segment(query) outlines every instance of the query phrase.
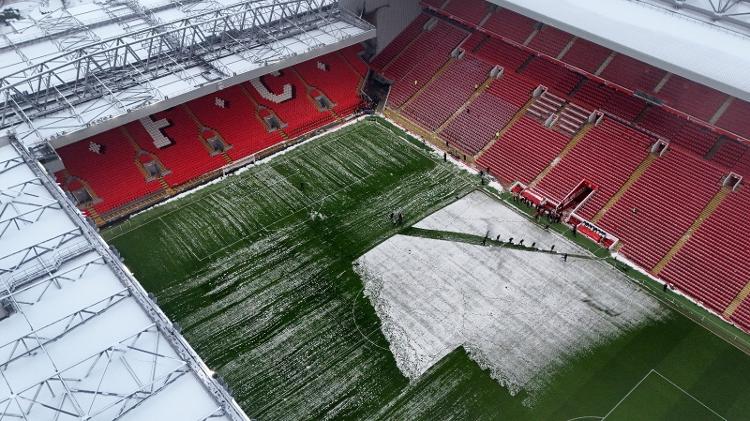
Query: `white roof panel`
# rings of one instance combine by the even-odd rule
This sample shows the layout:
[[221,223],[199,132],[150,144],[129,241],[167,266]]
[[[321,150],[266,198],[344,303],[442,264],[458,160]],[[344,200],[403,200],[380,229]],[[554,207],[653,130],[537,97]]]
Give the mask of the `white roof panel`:
[[[213,381],[207,368],[137,283],[39,165],[16,145],[0,141],[0,297],[0,418],[75,420],[198,420],[239,421],[247,418],[226,391]],[[33,253],[27,254],[19,261],[18,251],[33,249]],[[57,242],[60,233],[66,233],[68,241]]]
[[750,101],[750,79],[746,74],[746,69],[750,68],[750,37],[745,35],[669,9],[641,2],[628,0],[490,0],[494,3],[643,61],[739,98]]

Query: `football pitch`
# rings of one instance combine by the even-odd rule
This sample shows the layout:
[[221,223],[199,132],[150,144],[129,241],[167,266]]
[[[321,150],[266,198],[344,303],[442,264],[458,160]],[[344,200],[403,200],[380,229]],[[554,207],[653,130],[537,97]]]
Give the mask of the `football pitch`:
[[[526,389],[512,395],[460,345],[412,380],[403,375],[384,335],[378,313],[364,292],[365,285],[354,265],[358,259],[421,220],[481,188],[478,176],[459,169],[385,122],[368,120],[342,128],[171,202],[142,213],[103,232],[104,237],[119,250],[130,268],[209,366],[226,380],[239,404],[252,419],[507,419],[511,420],[634,419],[697,420],[750,419],[750,357],[682,315],[664,307],[665,316],[598,343],[587,351],[567,355],[532,398]],[[390,213],[403,214],[403,225],[390,221]]]

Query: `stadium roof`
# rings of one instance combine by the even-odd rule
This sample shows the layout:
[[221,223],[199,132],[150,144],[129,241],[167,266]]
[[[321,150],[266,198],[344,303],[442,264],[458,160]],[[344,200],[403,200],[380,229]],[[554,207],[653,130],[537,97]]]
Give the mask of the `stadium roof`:
[[209,370],[98,235],[69,202],[36,161],[21,147],[0,138],[0,379],[0,419],[39,420],[125,420],[236,421],[247,419],[229,394],[213,380]]
[[750,4],[742,0],[496,0],[489,1],[541,21],[676,74],[714,88],[736,97],[750,101],[750,78],[745,74],[750,64]]
[[337,0],[124,0],[116,2],[83,3],[69,8],[59,8],[43,13],[32,11],[18,21],[11,21],[12,31],[0,29],[0,133],[11,130],[27,146],[51,140],[56,148],[218,90],[365,40],[375,35],[374,27],[342,10]]

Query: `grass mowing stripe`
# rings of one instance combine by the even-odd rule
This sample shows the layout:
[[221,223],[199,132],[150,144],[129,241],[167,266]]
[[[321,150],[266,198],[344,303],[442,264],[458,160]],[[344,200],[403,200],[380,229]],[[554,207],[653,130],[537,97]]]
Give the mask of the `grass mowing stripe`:
[[[738,391],[750,389],[747,359],[699,327],[679,316],[614,341],[568,363],[530,408],[523,393],[513,397],[466,355],[462,348],[452,352],[412,385],[398,371],[370,302],[359,294],[363,285],[351,264],[357,257],[402,229],[388,221],[390,211],[403,211],[409,224],[467,194],[478,186],[478,178],[444,162],[423,145],[379,121],[366,121],[309,142],[189,195],[146,212],[104,232],[105,237],[120,250],[127,263],[148,290],[155,293],[163,310],[183,327],[184,334],[210,367],[226,378],[238,402],[251,416],[263,419],[327,419],[335,417],[373,419],[495,419],[499,414],[508,419],[567,419],[582,415],[606,413],[647,369],[655,368],[675,380],[672,371],[695,363],[695,383],[686,389],[703,399],[707,381],[724,399],[704,399],[720,412],[729,407],[733,414],[748,414],[750,403]],[[731,361],[738,368],[723,378],[724,388],[703,379],[718,360]],[[708,342],[717,357],[692,355],[689,348]],[[319,212],[321,217],[312,218],[308,210]]]

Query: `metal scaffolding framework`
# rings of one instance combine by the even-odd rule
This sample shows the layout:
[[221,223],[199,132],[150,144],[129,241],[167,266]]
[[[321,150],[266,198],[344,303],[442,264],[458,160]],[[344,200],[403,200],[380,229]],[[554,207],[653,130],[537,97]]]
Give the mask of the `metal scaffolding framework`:
[[726,27],[728,29],[740,32],[744,35],[750,35],[750,0],[634,0],[637,1],[660,6],[666,6],[672,9],[687,13],[696,18],[701,18],[706,21]]
[[[114,251],[108,247],[24,147],[16,140],[10,145],[0,146],[0,153],[7,158],[0,162],[0,301],[0,419],[112,420],[143,419],[133,411],[161,410],[151,419],[164,419],[177,402],[198,398],[180,393],[162,394],[171,387],[203,394],[203,404],[199,412],[182,419],[237,421],[247,419],[226,390],[208,373],[198,357],[142,288],[125,269]],[[91,294],[84,299],[59,301],[65,296]],[[186,384],[195,384],[194,389],[184,389]],[[7,156],[8,147],[17,153]]]
[[[174,0],[169,5],[187,17],[163,23],[154,12],[165,8],[149,10],[135,0],[127,0],[119,3],[101,5],[113,25],[131,30],[115,37],[103,39],[73,15],[62,9],[39,20],[37,26],[44,36],[55,44],[61,53],[38,63],[24,56],[23,46],[6,39],[7,48],[13,48],[28,66],[0,78],[0,131],[16,131],[26,145],[48,140],[166,99],[169,95],[154,86],[154,81],[169,78],[182,82],[189,89],[236,76],[221,60],[229,57],[257,67],[278,63],[301,53],[319,48],[322,44],[316,37],[307,35],[314,30],[340,42],[351,37],[351,27],[368,32],[372,27],[341,9],[337,0],[250,0],[226,6],[216,1],[205,2]],[[286,40],[294,39],[295,49]]]

